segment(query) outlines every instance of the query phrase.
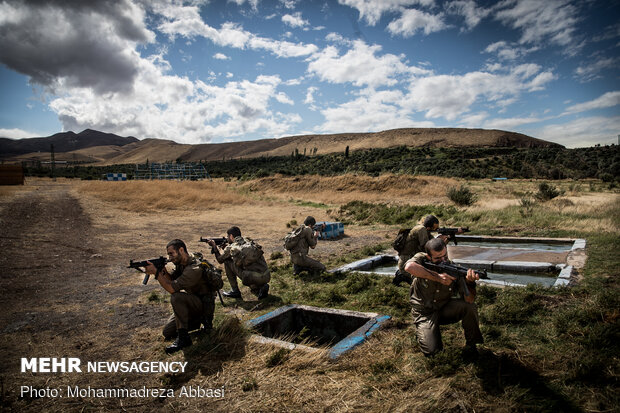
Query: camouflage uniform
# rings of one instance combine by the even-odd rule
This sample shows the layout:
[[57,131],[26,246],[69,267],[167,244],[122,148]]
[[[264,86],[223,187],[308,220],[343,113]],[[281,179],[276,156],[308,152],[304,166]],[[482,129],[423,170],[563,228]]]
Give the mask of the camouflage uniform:
[[199,329],[201,322],[210,327],[213,319],[215,306],[215,292],[209,288],[203,276],[203,269],[199,266],[199,262],[194,256],[190,255],[190,260],[187,266],[177,266],[171,275],[172,280],[172,286],[175,292],[171,294],[171,299],[170,299],[174,314],[170,317],[163,329],[163,334],[166,339],[175,338],[178,329],[184,329],[189,331]]
[[421,252],[425,252],[424,247],[426,243],[431,239],[431,235],[424,225],[418,224],[412,228],[407,237],[405,243],[403,250],[399,254],[398,265],[398,269],[400,272],[400,278],[410,284],[411,284],[413,280],[411,275],[404,270],[405,263],[414,256],[414,254]]
[[[456,283],[447,286],[438,282],[418,277],[414,277],[410,290],[410,302],[412,306],[412,314],[416,329],[417,340],[423,353],[430,356],[443,348],[439,326],[458,322],[462,320],[467,345],[482,343],[483,339],[480,329],[476,304],[466,302],[456,288]],[[411,259],[416,263],[421,264],[428,259],[425,253],[418,253]]]
[[224,264],[226,275],[233,291],[238,291],[237,276],[242,280],[243,285],[248,286],[254,295],[258,295],[260,289],[271,280],[269,268],[263,255],[256,261],[245,267],[238,267],[233,260],[231,251],[234,244],[240,245],[245,243],[245,239],[240,235],[234,239],[233,243],[226,246],[221,254],[216,254],[216,259],[220,264]]
[[320,262],[309,257],[309,248],[317,245],[317,238],[313,236],[314,232],[313,228],[302,224],[303,228],[301,232],[299,240],[295,246],[289,251],[292,263],[302,268],[306,268],[314,270],[325,271],[326,267]]

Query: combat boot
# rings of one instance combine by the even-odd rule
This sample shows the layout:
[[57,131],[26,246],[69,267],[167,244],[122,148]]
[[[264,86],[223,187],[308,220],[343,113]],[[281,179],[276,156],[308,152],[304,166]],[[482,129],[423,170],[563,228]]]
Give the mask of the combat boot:
[[176,352],[184,348],[188,347],[192,345],[192,341],[187,330],[185,329],[178,329],[178,335],[175,341],[170,345],[165,348],[166,354],[171,354]]
[[269,284],[267,283],[260,288],[257,298],[260,300],[268,297],[269,288]]
[[237,290],[231,290],[226,292],[222,292],[222,295],[229,298],[242,298],[241,293],[239,289],[235,289]]

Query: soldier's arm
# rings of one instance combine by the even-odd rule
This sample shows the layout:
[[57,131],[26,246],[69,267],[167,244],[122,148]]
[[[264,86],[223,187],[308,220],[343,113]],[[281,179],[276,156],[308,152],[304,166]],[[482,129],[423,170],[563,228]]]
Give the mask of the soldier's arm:
[[415,277],[427,279],[433,281],[438,282],[444,285],[451,285],[455,278],[445,273],[441,274],[428,269],[414,260],[411,259],[406,262],[405,267],[405,271],[409,273]]
[[152,275],[155,275],[157,280],[162,287],[167,291],[171,293],[176,292],[172,286],[172,280],[170,276],[165,267],[157,274],[157,269],[152,263],[148,262],[148,266],[145,268],[145,272]]
[[306,227],[308,228],[304,229],[306,239],[309,247],[314,249],[317,244],[318,236],[319,235],[315,236],[314,230],[310,227]]

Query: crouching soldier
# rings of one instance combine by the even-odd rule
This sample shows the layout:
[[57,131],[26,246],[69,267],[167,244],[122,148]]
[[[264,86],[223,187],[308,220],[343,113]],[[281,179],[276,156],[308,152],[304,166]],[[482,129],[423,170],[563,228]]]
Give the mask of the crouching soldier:
[[224,264],[226,275],[231,286],[231,291],[221,293],[226,297],[235,298],[241,298],[241,293],[238,286],[237,277],[241,279],[243,285],[248,286],[253,294],[259,299],[267,298],[269,290],[270,272],[263,253],[262,247],[249,238],[243,238],[239,227],[233,226],[227,230],[227,235],[228,245],[221,251],[212,239],[209,242],[216,259],[220,264]]
[[211,286],[207,277],[205,277],[199,260],[196,255],[190,255],[184,242],[178,239],[174,239],[168,243],[166,248],[169,259],[176,267],[170,275],[165,267],[158,272],[155,266],[151,263],[145,268],[145,272],[154,276],[161,286],[171,294],[171,302],[173,313],[163,329],[164,339],[173,339],[176,335],[176,339],[171,345],[166,347],[166,353],[171,354],[193,344],[188,331],[198,329],[202,323],[205,330],[211,329],[214,315],[216,289]]
[[440,330],[440,325],[450,324],[462,321],[466,342],[465,352],[472,355],[477,353],[476,344],[484,342],[479,326],[477,308],[475,302],[475,281],[480,278],[472,269],[468,269],[465,281],[470,295],[465,296],[464,291],[459,291],[455,282],[455,278],[447,274],[434,272],[423,266],[424,261],[430,261],[435,264],[448,261],[446,243],[440,238],[434,238],[425,244],[426,253],[419,253],[405,263],[405,270],[414,277],[410,292],[410,301],[412,305],[412,314],[416,329],[417,340],[424,355],[429,356],[439,352],[443,347]]
[[309,248],[316,248],[319,232],[312,229],[316,223],[315,217],[309,216],[304,221],[303,225],[297,228],[287,235],[284,240],[284,246],[289,251],[291,260],[294,267],[294,274],[298,274],[302,271],[306,270],[310,272],[323,272],[326,268],[322,263],[308,256]]

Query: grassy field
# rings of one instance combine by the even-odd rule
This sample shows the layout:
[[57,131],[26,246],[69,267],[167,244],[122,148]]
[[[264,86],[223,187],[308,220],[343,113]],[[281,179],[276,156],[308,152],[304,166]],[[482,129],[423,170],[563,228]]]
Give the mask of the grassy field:
[[[103,182],[78,183],[77,191],[128,211],[151,214],[155,211],[200,210],[208,204],[220,208],[235,202],[247,216],[272,211],[273,217],[293,215],[302,206],[319,217],[344,220],[350,228],[362,228],[382,234],[371,242],[342,254],[321,254],[321,243],[315,252],[331,267],[390,247],[391,237],[399,227],[413,224],[423,215],[433,211],[445,225],[470,226],[474,234],[576,237],[587,239],[588,259],[577,286],[556,289],[537,287],[496,289],[479,287],[478,305],[485,342],[476,361],[462,357],[463,335],[459,325],[443,327],[445,350],[434,358],[423,357],[414,338],[407,289],[393,286],[388,278],[363,274],[293,276],[291,266],[277,248],[266,249],[272,271],[272,295],[258,312],[234,314],[218,306],[215,333],[201,340],[184,356],[200,367],[210,365],[214,356],[228,360],[217,376],[231,388],[225,410],[258,411],[564,411],[612,412],[620,406],[618,387],[620,328],[620,297],[618,283],[620,263],[620,206],[617,190],[600,181],[554,181],[552,185],[563,194],[549,201],[538,200],[539,182],[530,180],[492,182],[488,180],[468,181],[432,177],[382,176],[375,178],[348,175],[336,177],[271,177],[241,182],[127,182],[120,185]],[[236,318],[252,317],[289,303],[305,304],[392,314],[393,320],[371,340],[334,364],[319,356],[248,344],[241,350],[233,337],[248,337]],[[446,187],[464,184],[476,195],[477,202],[468,207],[455,207],[446,196]],[[168,306],[164,292],[152,292],[148,299],[154,305]],[[164,385],[187,381],[182,377],[164,377]],[[182,410],[196,406],[175,401],[172,410]],[[200,382],[200,373],[191,379]]]

